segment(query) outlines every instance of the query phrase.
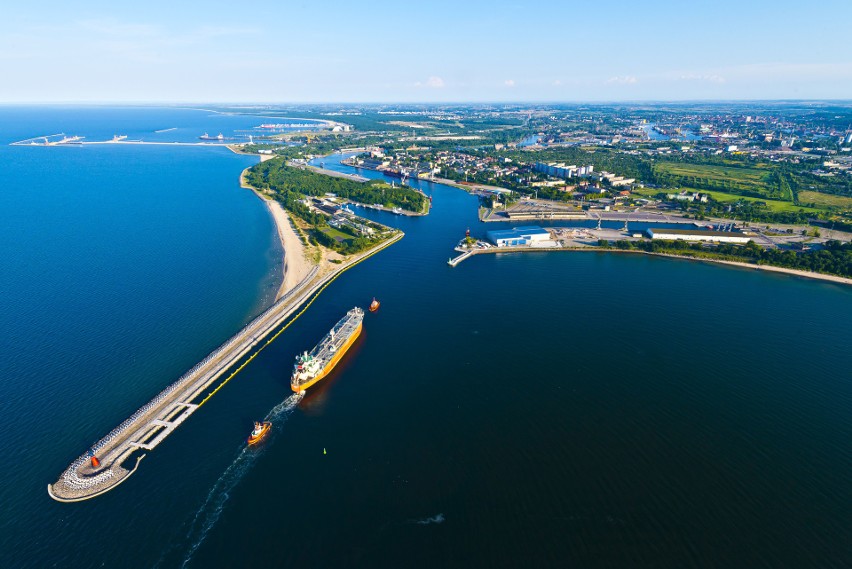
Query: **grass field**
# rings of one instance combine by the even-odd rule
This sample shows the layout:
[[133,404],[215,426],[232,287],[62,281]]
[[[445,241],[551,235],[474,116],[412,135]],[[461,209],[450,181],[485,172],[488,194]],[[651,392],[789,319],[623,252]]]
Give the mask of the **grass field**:
[[764,180],[769,171],[762,169],[723,165],[706,165],[671,162],[662,162],[655,165],[661,172],[677,176],[704,178],[713,180],[733,182],[761,186]]
[[801,210],[808,212],[816,213],[820,211],[819,209],[806,207],[797,205],[790,202],[761,198],[756,198],[723,192],[716,191],[694,190],[686,188],[687,191],[695,191],[708,194],[715,200],[721,202],[734,202],[741,199],[746,201],[759,202],[764,202],[771,211],[776,212],[797,212]]
[[820,211],[819,209],[801,206],[789,202],[762,198],[756,198],[715,191],[701,191],[710,195],[715,200],[721,202],[734,202],[741,199],[747,201],[758,202],[762,202],[766,204],[767,208],[774,212],[797,212],[801,210],[808,212],[816,213]]
[[830,207],[836,207],[848,209],[852,209],[852,197],[840,196],[811,191],[801,191],[799,194],[799,201],[803,203],[813,203],[819,206]]
[[323,227],[320,231],[339,242],[343,242],[348,240],[353,239],[353,236],[343,232],[335,228],[329,227]]
[[[807,212],[816,213],[821,210],[818,209],[800,206],[794,204],[790,202],[761,198],[757,198],[716,191],[712,191],[690,188],[679,188],[677,191],[697,192],[709,195],[715,200],[721,202],[734,202],[741,200],[756,202],[764,202],[769,210],[773,212],[797,212],[802,209]],[[635,189],[634,193],[651,197],[661,192],[660,189]],[[813,200],[801,200],[807,202]],[[852,203],[852,198],[848,198]],[[825,194],[817,194],[822,196]]]
[[[662,162],[655,165],[654,169],[657,174],[670,176],[672,180],[687,185],[697,185],[722,194],[751,194],[751,199],[757,198],[779,202],[790,202],[791,206],[794,199],[794,195],[787,178],[774,176],[771,166],[763,167],[758,164],[755,168],[736,165],[721,165],[689,164],[674,162]],[[784,211],[790,209],[774,206],[773,211]]]

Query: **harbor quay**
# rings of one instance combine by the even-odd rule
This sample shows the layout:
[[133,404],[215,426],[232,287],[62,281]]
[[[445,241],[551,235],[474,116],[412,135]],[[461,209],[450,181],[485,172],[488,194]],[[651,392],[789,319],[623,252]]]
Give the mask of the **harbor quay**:
[[[276,337],[266,340],[267,336],[280,326],[301,307],[305,306],[296,318],[310,305],[309,299],[320,292],[344,271],[402,238],[404,234],[400,232],[381,244],[353,258],[348,262],[321,276],[319,267],[315,267],[301,282],[236,334],[93,445],[89,450],[72,462],[53,484],[46,486],[50,497],[61,502],[76,502],[90,499],[107,492],[123,482],[136,471],[146,452],[153,450],[217,391],[219,387],[208,393],[207,389],[231,368],[255,349],[253,354],[219,386],[225,383]],[[136,460],[129,469],[125,465],[134,455]]]
[[525,226],[505,230],[488,232],[488,241],[478,240],[468,244],[463,240],[453,249],[461,254],[448,260],[448,265],[454,267],[474,255],[525,252],[584,251],[600,251],[599,241],[604,240],[612,242],[621,240],[638,241],[645,239],[645,232],[639,233],[627,232],[623,229],[568,227],[551,227]]

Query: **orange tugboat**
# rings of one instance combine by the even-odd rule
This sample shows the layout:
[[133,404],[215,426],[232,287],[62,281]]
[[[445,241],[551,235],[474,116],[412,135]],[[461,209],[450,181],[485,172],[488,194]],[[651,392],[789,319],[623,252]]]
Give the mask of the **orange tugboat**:
[[272,426],[271,422],[254,422],[254,428],[247,440],[248,445],[252,445],[257,444],[268,432]]
[[375,299],[377,298],[374,297],[369,307],[369,311],[371,312],[375,312],[378,310],[380,306],[380,302]]

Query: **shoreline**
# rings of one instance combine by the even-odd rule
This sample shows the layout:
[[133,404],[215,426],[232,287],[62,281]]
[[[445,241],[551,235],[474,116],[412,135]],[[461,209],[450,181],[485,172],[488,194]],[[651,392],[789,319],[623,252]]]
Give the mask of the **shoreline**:
[[[47,489],[50,498],[62,502],[77,502],[92,499],[114,489],[134,473],[145,454],[139,455],[132,470],[125,469],[122,464],[138,451],[152,451],[188,418],[235,377],[299,318],[332,282],[345,272],[400,240],[405,234],[399,231],[367,250],[350,256],[335,265],[327,258],[315,265],[306,260],[303,248],[286,212],[277,201],[268,198],[247,183],[245,176],[247,169],[240,176],[240,186],[251,190],[266,203],[278,229],[285,251],[285,272],[281,290],[274,303],[187,372],[160,392],[112,431],[91,446],[91,450],[74,460]],[[99,465],[91,465],[89,460],[96,451],[100,460]],[[299,271],[306,271],[303,277]]]
[[751,269],[761,270],[812,279],[825,281],[843,285],[852,286],[852,278],[828,274],[763,264],[756,264],[718,259],[700,258],[683,255],[677,255],[636,250],[611,249],[590,246],[581,248],[577,247],[519,248],[505,248],[475,249],[458,256],[458,262],[450,265],[455,266],[460,262],[470,257],[480,254],[537,252],[595,252],[633,254],[641,254],[645,255],[711,263]]
[[[251,190],[266,206],[272,218],[284,254],[282,266],[282,280],[275,297],[275,302],[298,285],[310,271],[312,266],[306,258],[304,245],[294,229],[289,215],[277,201],[264,195],[246,181],[246,174],[249,168],[245,168],[240,175],[240,188]],[[264,161],[264,155],[261,155],[261,162]]]

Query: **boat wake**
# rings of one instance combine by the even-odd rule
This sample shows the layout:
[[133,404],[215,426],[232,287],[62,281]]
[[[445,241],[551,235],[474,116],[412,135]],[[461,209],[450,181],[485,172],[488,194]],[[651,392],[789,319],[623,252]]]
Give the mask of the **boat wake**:
[[441,524],[446,520],[442,512],[437,515],[430,517],[414,520],[413,519],[413,523],[420,525]]
[[[250,470],[258,458],[263,452],[263,448],[253,448],[243,445],[233,461],[215,483],[189,525],[186,538],[190,545],[180,566],[186,567],[211,530],[218,521],[233,490]],[[303,393],[294,393],[272,409],[263,420],[273,422],[273,432],[268,435],[270,439],[279,428],[281,423],[295,408],[303,397]]]

